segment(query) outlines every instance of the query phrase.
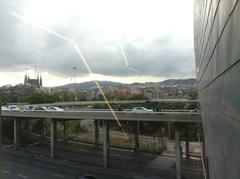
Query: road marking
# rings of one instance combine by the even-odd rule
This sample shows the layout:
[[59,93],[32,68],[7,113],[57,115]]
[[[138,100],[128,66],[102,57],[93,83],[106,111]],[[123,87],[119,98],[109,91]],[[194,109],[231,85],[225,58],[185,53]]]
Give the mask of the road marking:
[[29,177],[21,174],[16,175],[22,178],[27,178]]
[[7,164],[12,165],[14,163],[7,161],[4,162]]
[[17,159],[22,162],[26,162],[26,160],[22,159]]
[[58,167],[52,166],[48,166],[48,168],[56,169]]
[[40,164],[39,162],[33,162],[33,164],[37,165],[41,165]]
[[53,176],[64,178],[64,175],[53,173]]
[[22,168],[28,168],[28,166],[22,165],[18,165]]
[[75,171],[66,169],[64,171],[68,172],[69,173],[75,173]]
[[38,172],[43,173],[44,171],[40,169],[35,169],[34,171]]
[[0,170],[2,173],[10,174],[11,172],[4,170]]

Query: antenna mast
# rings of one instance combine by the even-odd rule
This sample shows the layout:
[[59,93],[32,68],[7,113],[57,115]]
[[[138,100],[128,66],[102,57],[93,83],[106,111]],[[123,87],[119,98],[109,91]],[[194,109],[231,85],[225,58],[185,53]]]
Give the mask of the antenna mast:
[[77,67],[72,67],[73,69],[74,74],[73,81],[75,84],[76,82],[76,71]]
[[37,79],[37,67],[40,67],[38,66],[35,64],[36,65],[31,65],[32,68],[33,66],[35,73],[35,79]]

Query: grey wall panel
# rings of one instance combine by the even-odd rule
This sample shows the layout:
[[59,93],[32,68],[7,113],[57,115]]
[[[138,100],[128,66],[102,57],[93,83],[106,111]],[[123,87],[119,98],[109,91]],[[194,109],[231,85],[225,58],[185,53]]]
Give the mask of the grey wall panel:
[[214,81],[211,85],[200,92],[201,96],[201,103],[205,105],[211,106],[212,108],[213,109],[230,117],[234,120],[236,120],[240,122],[240,105],[239,100],[240,102],[240,83],[237,81],[232,79],[239,79],[240,75],[240,62],[227,71],[229,72],[223,75],[222,75]]
[[[240,32],[240,21],[237,21],[238,17],[239,12],[240,14],[240,5],[239,3],[236,7],[236,12],[238,12],[238,14],[234,13],[229,20],[223,33],[215,49],[214,53],[211,58],[208,66],[204,74],[201,70],[200,73],[203,73],[203,76],[201,80],[201,88],[207,84],[205,83],[209,83],[228,68],[230,68],[240,57],[240,50],[238,50],[240,43],[240,36],[238,35],[233,35],[238,33],[236,32]],[[208,62],[207,58],[203,64],[204,64]]]
[[[224,0],[220,1],[218,9],[217,6],[214,12],[214,15],[216,10],[216,19],[212,22],[213,23],[208,25],[211,31],[209,32],[210,34],[209,38],[205,37],[204,36],[203,42],[204,40],[203,44],[206,45],[202,48],[200,48],[201,52],[200,64],[199,69],[200,73],[199,73],[201,78],[202,74],[206,68],[206,66],[209,62],[210,59],[211,61],[211,57],[214,52],[214,48],[217,44],[218,43],[218,39],[220,36],[221,32],[222,32],[224,27],[227,23],[228,22],[228,18],[233,9],[234,6],[236,2],[236,0],[232,0],[226,1],[228,0]],[[205,27],[204,25],[203,29]]]
[[[206,154],[209,160],[209,169],[210,179],[240,179],[240,34],[240,5],[239,0],[211,0],[203,6],[198,0],[196,0],[195,9],[195,16],[194,20],[195,27],[194,31],[197,74],[200,101],[202,108],[202,119],[206,144]],[[209,14],[206,14],[207,11],[202,8],[210,8]],[[202,34],[203,30],[206,26],[205,34]],[[205,20],[208,15],[208,21]]]
[[[237,37],[231,38],[233,35],[232,31],[237,32],[239,29],[239,21],[235,20],[237,19],[237,13],[234,13],[229,20],[225,22],[225,28],[222,34],[220,34],[223,29],[220,31],[218,28],[218,24],[219,20],[216,20],[214,24],[213,25],[212,32],[209,39],[204,56],[203,62],[201,64],[201,68],[200,66],[198,77],[200,81],[205,72],[207,73],[208,69],[207,70],[207,66],[211,64],[215,64],[215,62],[209,62],[214,59],[214,49],[218,55],[217,59],[220,61],[217,64],[218,73],[220,73],[230,66],[234,60],[232,59],[239,59],[235,57],[239,55],[239,50],[231,51],[234,49],[232,48],[237,48],[237,44],[239,44],[239,36]],[[236,7],[235,12],[239,12],[239,3]],[[217,39],[221,38],[219,41]],[[231,27],[234,25],[234,28]],[[212,78],[212,74],[211,77],[209,78]],[[207,80],[210,81],[212,80]]]
[[211,4],[211,1],[206,1],[205,8],[205,13],[203,13],[203,23],[201,28],[201,32],[200,41],[201,41],[200,46],[200,51],[202,51],[202,50],[205,46],[207,42],[207,38],[206,29],[208,26],[209,20],[209,16],[211,12],[210,11],[212,2]]
[[219,30],[222,30],[224,25],[226,24],[227,19],[229,16],[229,15],[234,7],[234,4],[235,6],[237,0],[221,0],[219,6],[219,8],[217,14],[218,17],[217,17],[219,20]]
[[240,147],[239,139],[240,135],[240,123],[232,120],[227,116],[222,115],[222,114],[215,111],[207,106],[204,106],[204,111],[203,115],[205,119],[208,119],[204,128],[205,136],[207,145],[206,146],[206,154],[210,157],[209,159],[210,179],[238,179],[240,175],[240,155],[239,151]]

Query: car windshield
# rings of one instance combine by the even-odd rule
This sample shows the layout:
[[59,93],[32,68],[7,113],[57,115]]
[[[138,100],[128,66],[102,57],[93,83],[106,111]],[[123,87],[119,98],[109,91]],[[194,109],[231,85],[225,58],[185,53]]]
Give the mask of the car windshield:
[[240,110],[239,105],[240,47],[240,0],[214,0],[1,0],[0,7],[0,105],[0,145],[0,178],[26,178],[30,179],[47,178],[131,178],[240,179],[240,154],[240,148]]

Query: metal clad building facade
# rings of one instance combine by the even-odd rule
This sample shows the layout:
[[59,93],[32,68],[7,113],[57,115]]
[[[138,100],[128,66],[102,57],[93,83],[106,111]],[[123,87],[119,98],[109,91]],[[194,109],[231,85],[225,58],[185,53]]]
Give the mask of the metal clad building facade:
[[208,158],[209,178],[212,179],[240,179],[240,5],[239,0],[195,0],[194,21],[195,50],[197,75],[201,107],[202,107],[202,117],[204,130],[206,158]]

